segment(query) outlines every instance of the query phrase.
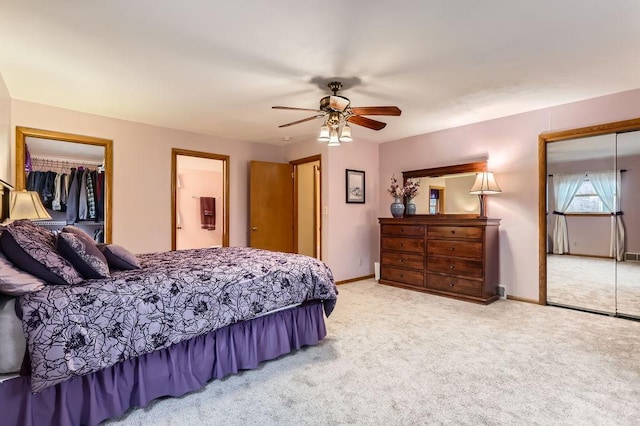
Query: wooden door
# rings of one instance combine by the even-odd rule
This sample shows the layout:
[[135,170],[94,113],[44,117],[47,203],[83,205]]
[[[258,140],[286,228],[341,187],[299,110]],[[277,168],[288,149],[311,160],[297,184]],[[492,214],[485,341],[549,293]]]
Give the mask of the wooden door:
[[294,252],[293,223],[293,166],[290,164],[250,161],[250,224],[249,239],[251,247],[277,251]]

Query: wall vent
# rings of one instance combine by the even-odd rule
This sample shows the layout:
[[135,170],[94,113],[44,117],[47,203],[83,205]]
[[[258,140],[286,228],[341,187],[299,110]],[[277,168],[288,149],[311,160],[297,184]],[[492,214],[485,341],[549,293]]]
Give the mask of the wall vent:
[[640,253],[631,253],[627,252],[624,257],[625,261],[629,261],[640,262]]

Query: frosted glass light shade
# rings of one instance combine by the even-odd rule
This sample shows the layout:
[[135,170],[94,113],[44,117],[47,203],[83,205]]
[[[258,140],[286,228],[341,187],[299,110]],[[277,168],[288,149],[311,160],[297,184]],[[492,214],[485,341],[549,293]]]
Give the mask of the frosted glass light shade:
[[321,127],[320,132],[318,139],[319,142],[329,142],[330,140],[330,130],[328,126],[325,125]]
[[338,139],[338,134],[337,130],[333,129],[331,132],[329,141],[328,146],[339,146],[340,144],[339,137]]
[[339,141],[342,142],[351,142],[352,140],[351,134],[351,130],[349,126],[345,124],[342,129],[340,134]]
[[51,217],[46,210],[41,201],[39,194],[34,191],[10,191],[9,214],[9,220],[16,220],[23,219],[38,220],[51,219]]
[[469,193],[478,195],[487,194],[496,194],[502,192],[495,180],[493,172],[481,172],[476,174],[476,179]]

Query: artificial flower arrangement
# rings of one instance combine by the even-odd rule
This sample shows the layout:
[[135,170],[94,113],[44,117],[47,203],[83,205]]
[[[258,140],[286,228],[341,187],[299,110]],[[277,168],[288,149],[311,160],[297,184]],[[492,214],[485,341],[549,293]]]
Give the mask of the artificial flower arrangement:
[[411,199],[415,198],[418,193],[420,184],[420,181],[414,181],[410,179],[408,179],[403,189],[404,195],[406,197],[410,199]]
[[408,179],[405,186],[401,186],[394,174],[391,178],[391,183],[388,191],[393,198],[399,198],[406,197],[410,199],[415,198],[418,192],[420,184],[420,181],[413,181]]
[[388,191],[392,197],[397,198],[402,198],[404,195],[404,189],[399,183],[395,175],[392,175],[391,180],[391,184],[388,190]]

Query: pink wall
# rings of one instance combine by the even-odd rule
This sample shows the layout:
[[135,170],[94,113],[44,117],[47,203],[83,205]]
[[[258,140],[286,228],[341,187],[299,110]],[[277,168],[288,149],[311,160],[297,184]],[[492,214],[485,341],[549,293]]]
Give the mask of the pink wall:
[[[373,274],[373,263],[378,257],[378,235],[377,210],[379,189],[378,184],[378,144],[357,139],[352,142],[343,144],[339,147],[330,147],[312,140],[299,142],[286,147],[286,159],[291,160],[321,154],[323,224],[322,233],[322,260],[330,266],[337,281]],[[364,204],[347,204],[345,200],[345,169],[365,170],[365,183],[366,191]]]
[[[11,105],[12,128],[17,125],[114,139],[114,241],[138,253],[170,249],[170,149],[176,147],[230,155],[230,244],[234,246],[247,245],[247,195],[248,161],[255,160],[283,162],[322,153],[322,205],[327,208],[323,218],[323,260],[332,268],[337,281],[371,274],[379,252],[378,217],[389,217],[389,197],[386,191],[391,174],[400,175],[402,171],[474,161],[486,157],[503,191],[489,199],[489,215],[501,218],[501,281],[510,295],[537,301],[538,292],[538,185],[537,136],[544,131],[565,129],[640,117],[640,89],[618,94],[431,133],[379,145],[359,139],[334,149],[310,140],[283,147],[236,141],[87,114],[16,100]],[[366,171],[366,204],[346,204],[344,175],[346,168]],[[132,182],[141,190],[131,191]]]
[[389,200],[385,193],[388,180],[393,173],[399,175],[402,171],[461,163],[487,158],[490,170],[494,171],[503,193],[489,197],[489,215],[501,219],[500,238],[500,281],[507,289],[509,295],[537,301],[539,288],[538,279],[538,135],[543,132],[574,128],[640,117],[640,89],[559,106],[421,135],[380,145],[380,165],[378,214],[389,218]]
[[3,153],[0,156],[0,179],[8,183],[15,184],[15,175],[11,173],[11,156],[4,153],[11,153],[11,99],[8,90],[1,74],[0,75],[0,153]]
[[[270,145],[231,140],[83,113],[12,99],[12,126],[23,126],[114,139],[113,242],[124,246],[137,253],[171,250],[171,148],[176,147],[230,156],[230,246],[243,246],[247,244],[248,225],[247,212],[248,161],[252,160],[273,161],[284,161],[282,148]],[[14,158],[14,139],[11,144]],[[15,139],[14,129],[11,136]]]

